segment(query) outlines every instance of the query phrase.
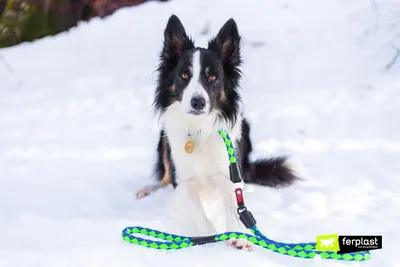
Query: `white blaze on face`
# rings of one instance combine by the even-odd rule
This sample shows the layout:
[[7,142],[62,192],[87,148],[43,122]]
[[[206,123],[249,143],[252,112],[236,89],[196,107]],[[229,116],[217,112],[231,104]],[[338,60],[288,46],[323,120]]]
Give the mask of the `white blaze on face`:
[[200,51],[196,51],[193,55],[192,60],[192,77],[188,85],[185,89],[183,93],[182,102],[185,112],[189,114],[190,112],[197,111],[191,106],[191,101],[193,97],[201,97],[205,99],[206,104],[202,112],[208,113],[210,106],[210,102],[209,97],[207,93],[200,82],[201,63],[200,60]]

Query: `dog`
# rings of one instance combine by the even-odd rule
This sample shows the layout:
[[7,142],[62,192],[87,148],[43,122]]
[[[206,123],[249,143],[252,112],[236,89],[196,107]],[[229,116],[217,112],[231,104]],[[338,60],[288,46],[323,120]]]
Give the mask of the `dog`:
[[[243,115],[242,101],[239,90],[242,73],[240,68],[242,64],[241,51],[241,40],[235,20],[231,18],[222,27],[214,38],[209,41],[207,48],[196,47],[193,40],[188,36],[182,23],[176,15],[171,15],[164,31],[164,40],[158,68],[158,79],[153,106],[154,115],[158,118],[161,126],[157,150],[158,159],[155,168],[156,184],[144,187],[137,192],[137,198],[141,198],[171,184],[175,190],[173,196],[174,202],[179,206],[178,213],[188,225],[194,226],[199,235],[209,235],[216,234],[215,224],[207,217],[204,208],[205,200],[218,201],[213,195],[220,197],[224,209],[225,231],[241,231],[243,227],[239,219],[235,195],[231,184],[229,172],[229,161],[226,146],[218,132],[219,128],[228,132],[235,147],[238,163],[243,174],[243,184],[251,183],[275,188],[289,186],[299,179],[287,161],[287,157],[277,157],[252,161],[248,158],[253,149],[250,137],[250,124]],[[239,248],[252,248],[251,244],[244,239],[230,239],[227,244]]]

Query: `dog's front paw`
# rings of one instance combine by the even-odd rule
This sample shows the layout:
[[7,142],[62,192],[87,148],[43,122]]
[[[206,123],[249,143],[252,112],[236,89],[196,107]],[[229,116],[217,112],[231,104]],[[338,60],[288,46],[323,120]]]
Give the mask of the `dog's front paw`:
[[242,238],[237,238],[239,239],[234,238],[230,238],[228,241],[227,245],[230,246],[232,246],[238,249],[242,249],[245,248],[249,251],[253,251],[255,246],[254,244],[246,239]]
[[148,186],[146,186],[142,188],[137,191],[136,196],[137,199],[140,199],[148,195],[152,192],[150,187]]

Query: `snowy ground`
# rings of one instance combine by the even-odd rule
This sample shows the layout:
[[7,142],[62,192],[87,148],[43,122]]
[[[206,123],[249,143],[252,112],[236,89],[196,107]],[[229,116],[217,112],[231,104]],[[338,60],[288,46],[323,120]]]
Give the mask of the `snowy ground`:
[[[388,69],[384,69],[396,53],[390,45],[400,47],[396,34],[395,18],[400,9],[388,1],[343,0],[271,1],[252,1],[210,0],[192,1],[176,0],[166,4],[152,3],[122,10],[104,20],[94,20],[58,36],[0,51],[0,55],[9,65],[0,62],[0,267],[38,267],[185,266],[202,267],[230,265],[241,266],[400,266],[400,257],[394,253],[398,248],[400,217],[400,95],[400,60]],[[256,148],[254,156],[289,154],[305,181],[291,188],[282,190],[254,187],[246,195],[248,206],[256,217],[260,228],[271,238],[285,242],[314,241],[316,235],[333,233],[383,235],[384,250],[372,251],[372,259],[363,263],[300,260],[259,249],[251,253],[231,249],[222,244],[215,244],[172,252],[162,252],[139,247],[123,242],[119,235],[125,226],[142,225],[185,235],[185,230],[169,218],[165,210],[166,201],[173,191],[170,187],[138,202],[135,198],[136,189],[151,181],[151,170],[158,131],[149,113],[155,84],[155,69],[162,40],[162,31],[172,11],[178,15],[199,45],[204,45],[229,17],[235,17],[243,37],[244,68],[243,93],[247,115],[253,126],[252,135]],[[206,36],[202,36],[207,21],[211,22]]]

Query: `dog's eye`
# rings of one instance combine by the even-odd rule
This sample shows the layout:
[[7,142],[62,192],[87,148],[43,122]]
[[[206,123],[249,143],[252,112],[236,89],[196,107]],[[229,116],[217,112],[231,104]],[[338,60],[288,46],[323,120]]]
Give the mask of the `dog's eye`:
[[217,79],[216,75],[210,75],[208,78],[209,81],[215,81]]
[[181,76],[182,79],[188,79],[188,77],[189,77],[187,73],[182,73]]

